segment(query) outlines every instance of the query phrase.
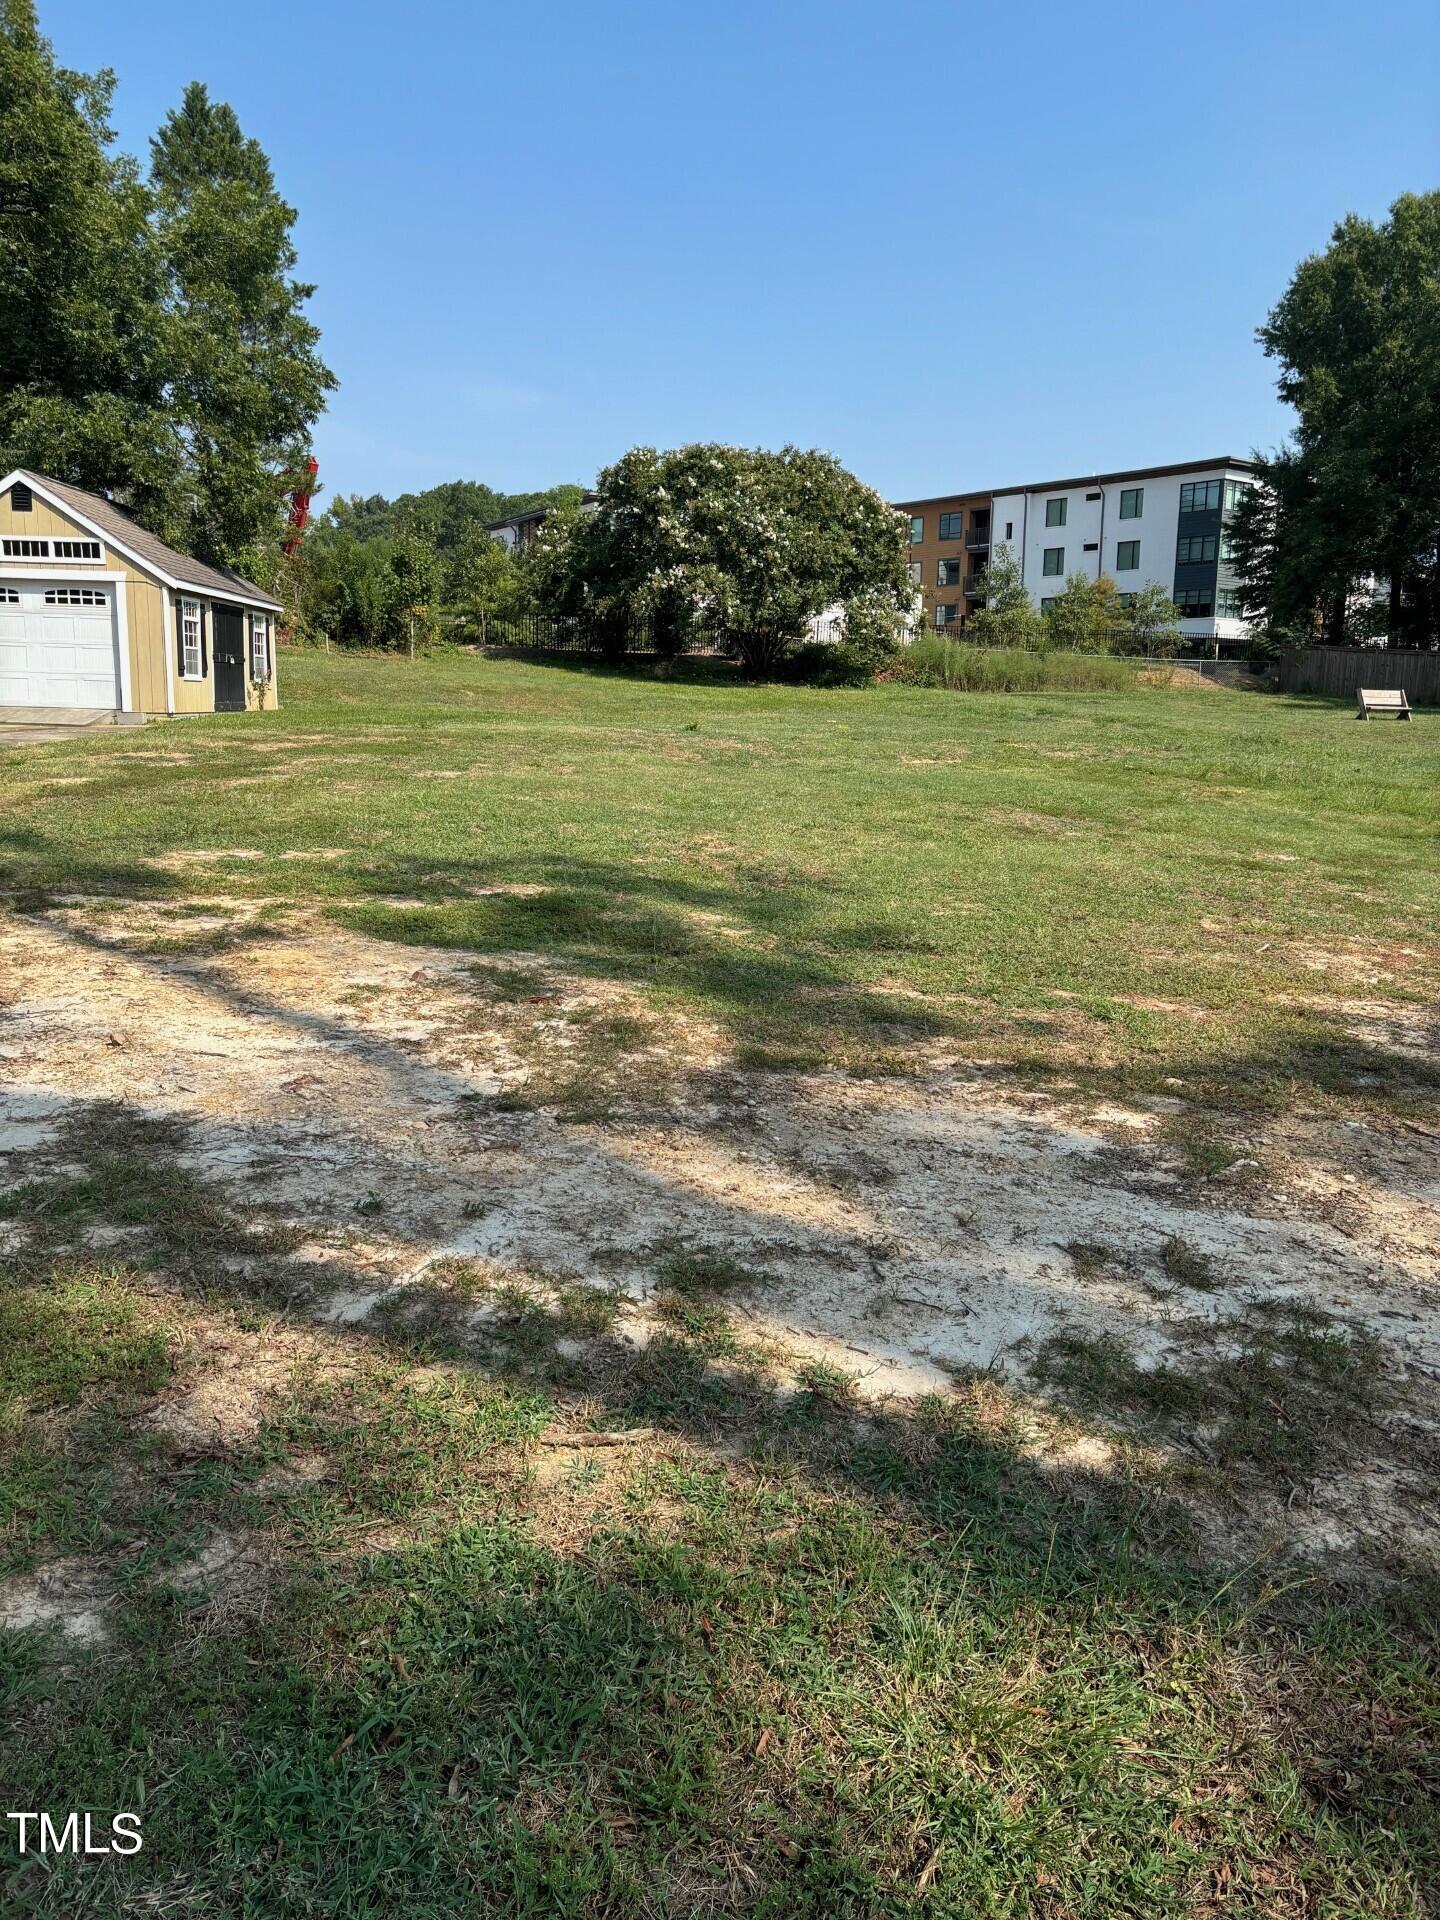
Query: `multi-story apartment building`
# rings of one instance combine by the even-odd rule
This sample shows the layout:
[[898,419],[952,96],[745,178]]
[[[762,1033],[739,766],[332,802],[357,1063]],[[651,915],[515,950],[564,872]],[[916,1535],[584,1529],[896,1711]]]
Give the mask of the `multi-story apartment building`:
[[[1215,649],[1245,641],[1237,581],[1226,555],[1226,524],[1256,471],[1251,461],[1224,456],[1210,460],[1069,478],[952,499],[896,503],[911,520],[912,554],[919,556],[927,626],[959,625],[983,603],[983,569],[992,550],[1008,549],[1021,565],[1026,589],[1042,611],[1072,573],[1112,576],[1125,600],[1150,583],[1159,583],[1178,608],[1183,639]],[[940,555],[958,551],[953,543],[935,549],[933,536],[955,529],[954,509],[963,503],[967,540],[972,518],[987,529],[984,550],[973,550],[971,568],[960,570],[963,592],[950,595],[938,587]]]
[[983,578],[991,546],[991,496],[987,493],[974,493],[898,504],[910,523],[910,579],[923,601],[925,625],[945,627],[961,626],[967,613],[983,602]]

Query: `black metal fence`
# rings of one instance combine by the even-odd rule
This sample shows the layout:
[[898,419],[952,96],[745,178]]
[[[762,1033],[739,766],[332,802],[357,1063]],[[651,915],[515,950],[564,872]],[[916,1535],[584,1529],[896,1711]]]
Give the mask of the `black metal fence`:
[[693,622],[678,631],[673,628],[657,634],[655,622],[649,618],[633,618],[622,630],[605,632],[578,620],[531,613],[508,620],[489,620],[479,638],[482,646],[530,652],[587,656],[593,658],[641,656],[734,657],[736,650],[732,639],[724,629]]

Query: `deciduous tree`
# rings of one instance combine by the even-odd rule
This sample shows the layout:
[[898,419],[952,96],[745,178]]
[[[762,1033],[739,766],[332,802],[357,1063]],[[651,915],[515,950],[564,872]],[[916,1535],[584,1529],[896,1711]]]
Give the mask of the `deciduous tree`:
[[969,621],[967,636],[979,645],[1014,647],[1030,650],[1044,647],[1048,642],[1047,629],[1025,586],[1022,567],[1011,550],[1003,546],[995,549],[985,575],[985,604]]
[[309,431],[334,380],[317,355],[317,333],[302,311],[310,289],[294,280],[293,212],[279,197],[263,150],[244,136],[231,109],[211,103],[203,86],[192,86],[154,141],[148,182],[131,158],[114,154],[109,112],[115,79],[107,72],[87,77],[60,67],[39,32],[32,0],[0,0],[0,463],[29,466],[119,497],[153,531],[200,556],[275,578],[285,500],[307,452]]
[[1383,581],[1392,643],[1431,644],[1440,633],[1440,192],[1401,196],[1381,223],[1349,215],[1335,227],[1328,249],[1304,261],[1258,335],[1267,353],[1279,363],[1278,389],[1298,414],[1293,442],[1261,465],[1262,491],[1237,514],[1231,538],[1247,607],[1273,627],[1345,639],[1358,612],[1367,620],[1372,578]]
[[752,675],[769,673],[804,636],[809,620],[837,603],[854,607],[857,628],[872,636],[879,607],[893,608],[897,627],[910,602],[903,519],[829,454],[787,447],[775,452],[698,444],[665,453],[637,447],[599,477],[597,509],[545,528],[536,574],[548,609],[583,619],[604,647],[620,650],[640,619],[672,631],[694,616],[725,629]]
[[1180,636],[1179,615],[1170,593],[1157,582],[1150,582],[1134,593],[1130,605],[1121,615],[1126,641],[1140,655],[1154,656],[1172,653],[1178,645]]
[[1092,578],[1077,570],[1068,575],[1063,589],[1055,598],[1045,617],[1051,643],[1055,648],[1097,654],[1110,652],[1125,619],[1116,582],[1108,575]]

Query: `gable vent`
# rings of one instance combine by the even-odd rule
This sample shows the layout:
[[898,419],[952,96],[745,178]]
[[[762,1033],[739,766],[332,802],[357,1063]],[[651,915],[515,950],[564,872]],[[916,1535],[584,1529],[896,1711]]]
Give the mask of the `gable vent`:
[[31,488],[23,483],[17,482],[10,488],[10,501],[13,512],[28,513],[33,509],[33,496]]

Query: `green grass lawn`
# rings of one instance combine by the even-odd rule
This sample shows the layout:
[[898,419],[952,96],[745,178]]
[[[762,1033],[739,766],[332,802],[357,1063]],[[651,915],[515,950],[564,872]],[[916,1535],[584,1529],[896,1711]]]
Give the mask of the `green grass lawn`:
[[[107,1642],[93,1651],[31,1631],[0,1633],[0,1787],[7,1808],[141,1810],[145,1851],[101,1864],[0,1858],[4,1910],[52,1915],[673,1916],[1277,1916],[1412,1920],[1440,1890],[1438,1585],[1393,1567],[1374,1585],[1208,1562],[1165,1475],[1055,1476],[1036,1453],[1046,1410],[985,1377],[932,1400],[864,1412],[831,1376],[779,1393],[726,1317],[723,1261],[671,1262],[668,1336],[596,1373],[576,1364],[574,1342],[605,1336],[607,1299],[577,1287],[548,1304],[475,1273],[359,1339],[292,1313],[294,1233],[179,1167],[182,1132],[123,1114],[89,1118],[0,1195],[0,1382],[0,1582],[61,1559],[105,1567]],[[900,1074],[936,1046],[1086,1091],[1184,1085],[1202,1155],[1241,1120],[1295,1103],[1402,1118],[1434,1100],[1427,1070],[1356,1038],[1329,1002],[1338,990],[1422,1012],[1436,982],[1440,719],[1358,728],[1341,707],[1242,694],[996,695],[749,688],[714,678],[666,683],[511,662],[346,660],[285,657],[282,710],[1,754],[0,882],[20,914],[47,915],[70,890],[188,903],[244,894],[415,944],[532,951],[715,1023],[742,1065]],[[247,1439],[179,1446],[159,1414],[233,1365],[250,1356],[268,1386]],[[260,1543],[227,1604],[206,1603],[191,1568],[216,1541]],[[467,1288],[495,1304],[496,1358],[477,1366],[454,1313]],[[630,1447],[547,1447],[558,1430],[646,1428]]]
[[[0,884],[37,893],[74,888],[198,899],[217,892],[324,903],[353,924],[414,943],[544,951],[714,1019],[749,1065],[903,1064],[917,1037],[948,1040],[1038,1071],[1108,1075],[1136,1085],[1193,1072],[1195,1094],[1235,1108],[1348,1086],[1386,1092],[1393,1064],[1346,1036],[1324,1001],[1376,959],[1386,1001],[1422,1003],[1434,994],[1440,900],[1440,716],[1361,728],[1341,705],[1222,693],[968,696],[893,688],[846,692],[746,687],[720,677],[677,683],[462,657],[423,663],[302,655],[283,661],[283,712],[169,725],[10,756],[0,846]],[[156,868],[155,857],[186,849],[257,851],[263,858]]]

